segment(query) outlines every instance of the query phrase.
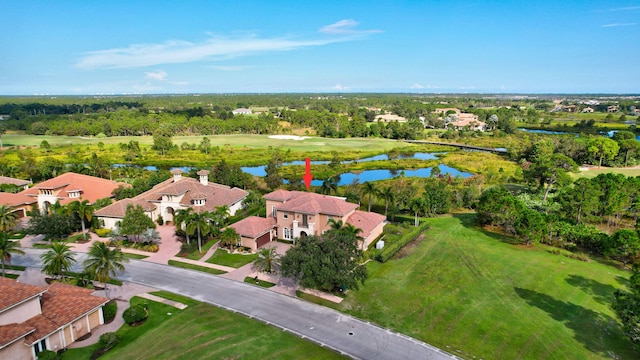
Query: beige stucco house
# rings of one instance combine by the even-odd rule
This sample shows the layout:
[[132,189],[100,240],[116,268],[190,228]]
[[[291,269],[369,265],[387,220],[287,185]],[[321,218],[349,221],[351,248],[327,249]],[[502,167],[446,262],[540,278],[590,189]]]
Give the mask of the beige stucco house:
[[172,171],[173,177],[155,186],[150,190],[130,199],[124,199],[98,210],[94,213],[104,224],[105,228],[114,229],[117,223],[123,219],[128,205],[140,205],[151,219],[155,222],[160,215],[165,222],[173,222],[176,211],[190,207],[197,211],[212,211],[221,206],[229,206],[229,215],[233,215],[242,208],[243,201],[249,193],[244,190],[210,182],[208,180],[209,171],[203,170],[198,172],[199,179],[183,177],[183,170],[176,169]]
[[241,236],[242,244],[254,250],[275,239],[293,240],[302,237],[314,235],[321,235],[332,227],[328,220],[341,221],[345,224],[350,224],[362,230],[359,234],[363,239],[360,243],[361,248],[366,248],[381,234],[386,223],[386,216],[375,213],[357,210],[358,204],[347,202],[344,198],[299,191],[277,190],[263,196],[266,201],[266,209],[267,219],[256,217],[251,217],[231,225]]
[[110,299],[91,295],[92,290],[77,287],[58,283],[43,287],[21,283],[11,279],[0,277],[0,359],[37,359],[37,355],[44,350],[58,351],[66,348],[72,343],[104,323],[102,308]]

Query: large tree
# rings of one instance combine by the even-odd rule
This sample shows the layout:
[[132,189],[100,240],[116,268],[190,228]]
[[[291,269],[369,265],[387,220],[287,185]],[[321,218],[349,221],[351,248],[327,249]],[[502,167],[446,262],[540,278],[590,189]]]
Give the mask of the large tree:
[[20,255],[26,254],[20,249],[20,245],[17,241],[13,241],[8,238],[8,234],[5,232],[0,232],[0,262],[2,266],[2,272],[3,278],[5,275],[5,262],[10,264],[12,255],[15,254],[22,254]]
[[[177,229],[181,229],[185,230],[187,244],[190,244],[189,234],[186,230],[186,226],[190,221],[193,215],[193,208],[189,207],[185,209],[180,209],[176,211],[174,218],[174,224]],[[183,229],[183,224],[184,226],[185,229]]]
[[144,213],[144,209],[139,205],[136,206],[128,205],[123,219],[119,224],[119,234],[125,236],[130,240],[136,242],[140,240],[140,236],[146,232],[148,228],[155,229],[157,225]]
[[40,257],[43,262],[43,271],[44,273],[52,276],[61,277],[64,282],[64,272],[68,272],[76,261],[74,257],[74,253],[71,251],[71,247],[65,242],[61,241],[55,241],[48,251],[40,255]]
[[88,200],[78,201],[77,200],[68,204],[69,213],[77,215],[80,219],[84,241],[85,240],[86,242],[87,238],[85,223],[85,220],[91,222],[93,216],[94,210],[93,206],[89,202]]
[[623,261],[624,268],[628,262],[640,254],[640,238],[636,231],[628,229],[622,229],[615,232],[610,238],[610,243],[606,252],[607,255],[615,257]]
[[371,212],[372,199],[378,192],[377,188],[375,186],[372,182],[365,182],[363,185],[362,191],[364,195],[368,195],[368,211]]
[[296,245],[289,249],[281,261],[281,272],[283,276],[296,278],[303,287],[316,288],[328,291],[345,288],[356,289],[367,279],[367,271],[365,265],[360,263],[362,253],[358,248],[358,238],[352,231],[345,229],[331,229],[320,237],[312,236],[300,238]]
[[206,212],[194,212],[190,219],[190,221],[187,225],[186,229],[186,233],[192,235],[197,233],[198,243],[198,251],[202,253],[202,237],[210,235],[211,228],[210,223],[211,213],[204,211]]
[[36,210],[32,214],[29,220],[29,224],[26,230],[27,233],[35,235],[42,234],[45,240],[52,241],[63,239],[73,232],[73,226],[71,218],[68,214],[58,211],[53,211],[49,214],[43,214]]
[[99,241],[92,244],[87,254],[87,258],[83,263],[85,271],[92,276],[94,280],[98,281],[103,283],[107,297],[109,297],[107,283],[111,278],[116,276],[118,271],[124,271],[124,263],[130,261],[124,255],[121,250],[117,248],[111,249],[104,243]]
[[624,332],[633,343],[640,344],[640,264],[635,264],[633,267],[633,273],[630,278],[629,291],[617,290],[614,294],[615,300],[613,304],[613,307],[622,323]]

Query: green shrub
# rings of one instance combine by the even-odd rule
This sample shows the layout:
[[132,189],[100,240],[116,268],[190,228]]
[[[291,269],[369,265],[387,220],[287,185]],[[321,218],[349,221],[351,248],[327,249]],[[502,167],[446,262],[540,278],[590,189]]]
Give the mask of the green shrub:
[[385,245],[385,247],[375,257],[376,260],[380,262],[385,262],[395,255],[400,249],[410,242],[414,240],[424,231],[429,228],[428,223],[424,223],[419,226],[415,227],[411,230],[407,232],[399,239],[391,243]]
[[117,311],[117,302],[114,300],[110,300],[103,308],[103,314],[105,323],[109,323],[115,318]]
[[58,353],[50,350],[44,350],[38,354],[38,360],[58,360],[62,358]]
[[123,316],[124,321],[128,324],[131,325],[135,323],[139,322],[143,320],[148,316],[147,311],[142,305],[138,304],[130,307],[124,311]]
[[[84,237],[83,234],[77,234],[75,235],[70,236],[65,240],[69,243],[73,243],[80,242],[84,241]],[[88,239],[91,239],[89,238],[91,237],[87,236]]]
[[101,350],[102,348],[105,352],[111,349],[117,345],[120,341],[121,340],[118,335],[114,332],[108,332],[103,334],[102,334],[99,339],[99,343]]
[[160,215],[158,215],[157,220],[157,224],[159,225],[163,225],[164,223],[163,217]]
[[95,229],[96,236],[97,235],[102,238],[108,237],[111,233],[111,230],[106,228]]

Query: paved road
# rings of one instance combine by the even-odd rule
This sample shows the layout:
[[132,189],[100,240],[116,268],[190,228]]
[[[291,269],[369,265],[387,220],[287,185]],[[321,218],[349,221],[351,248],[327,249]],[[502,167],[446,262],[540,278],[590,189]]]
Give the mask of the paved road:
[[[200,272],[140,261],[132,260],[126,267],[126,271],[118,278],[125,280],[161,289],[186,296],[240,313],[286,330],[337,351],[349,357],[361,359],[452,359],[457,358],[432,346],[409,337],[354,318],[334,310],[247,284]],[[38,256],[42,251],[37,249],[25,249],[27,256],[13,256],[11,264],[38,267],[40,263]],[[77,254],[78,264],[85,258],[85,254]]]

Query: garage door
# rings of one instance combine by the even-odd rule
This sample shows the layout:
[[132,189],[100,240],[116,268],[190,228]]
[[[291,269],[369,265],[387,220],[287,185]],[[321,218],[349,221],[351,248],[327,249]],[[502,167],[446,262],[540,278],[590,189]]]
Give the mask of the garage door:
[[257,239],[256,240],[257,247],[259,248],[264,245],[268,243],[270,240],[270,232],[268,232],[264,234]]

